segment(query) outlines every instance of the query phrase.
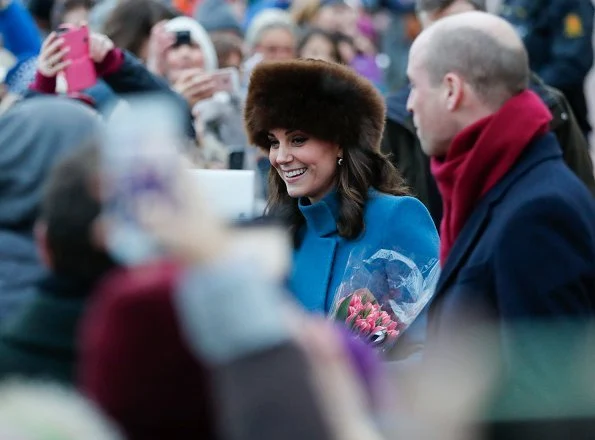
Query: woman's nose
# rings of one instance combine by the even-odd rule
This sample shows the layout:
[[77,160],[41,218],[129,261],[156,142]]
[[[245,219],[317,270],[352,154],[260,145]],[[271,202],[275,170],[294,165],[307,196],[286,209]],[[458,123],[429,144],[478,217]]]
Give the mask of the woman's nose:
[[277,162],[282,163],[289,163],[292,159],[292,157],[289,150],[286,146],[282,145],[280,145],[277,152]]

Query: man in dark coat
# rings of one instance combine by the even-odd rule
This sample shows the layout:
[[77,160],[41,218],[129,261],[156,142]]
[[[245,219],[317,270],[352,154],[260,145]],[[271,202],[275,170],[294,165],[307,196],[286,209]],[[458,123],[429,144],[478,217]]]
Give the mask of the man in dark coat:
[[[513,27],[500,17],[481,12],[467,12],[442,19],[424,31],[412,46],[408,69],[411,91],[408,103],[424,152],[431,157],[431,170],[444,201],[440,256],[443,270],[430,307],[426,357],[431,359],[434,354],[467,338],[479,338],[481,326],[491,325],[494,329],[494,362],[506,379],[506,397],[556,410],[561,404],[558,393],[560,381],[573,376],[573,361],[589,347],[587,339],[590,321],[595,314],[595,198],[563,162],[560,146],[550,130],[551,114],[540,98],[528,88],[530,73],[527,53]],[[519,326],[526,321],[535,329],[541,324],[550,329],[568,320],[574,325],[573,332],[564,333],[564,344],[554,343],[550,339],[530,338]]]
[[45,264],[50,270],[36,286],[34,297],[11,319],[4,323],[0,332],[0,379],[13,375],[54,380],[73,385],[76,378],[75,370],[78,358],[76,339],[77,329],[89,295],[95,284],[113,265],[111,258],[93,244],[93,225],[100,211],[99,202],[92,196],[94,180],[97,174],[98,160],[97,150],[89,147],[80,149],[57,166],[48,180],[41,210],[41,218],[36,228],[37,244]]
[[[409,94],[409,86],[387,97],[387,118],[382,147],[384,152],[391,155],[391,160],[399,169],[416,195],[428,208],[437,226],[439,225],[442,217],[442,201],[429,167],[429,159],[423,154],[413,122],[413,116],[407,111],[406,104]],[[595,194],[595,181],[592,162],[589,154],[587,141],[579,125],[567,100],[560,91],[545,84],[534,72],[530,80],[530,88],[539,95],[552,114],[551,128],[562,148],[564,160],[575,174],[587,185],[593,194]],[[422,24],[426,27],[443,17],[458,13],[475,10],[485,11],[485,0],[417,0],[417,8]]]

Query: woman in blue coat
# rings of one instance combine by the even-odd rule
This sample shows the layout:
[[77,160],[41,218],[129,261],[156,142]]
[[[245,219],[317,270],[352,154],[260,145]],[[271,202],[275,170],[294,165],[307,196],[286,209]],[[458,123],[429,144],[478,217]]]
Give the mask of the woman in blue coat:
[[[437,261],[439,240],[433,221],[422,203],[408,194],[401,177],[387,158],[379,152],[385,117],[384,101],[372,84],[348,68],[337,64],[311,60],[297,60],[283,63],[264,63],[256,68],[252,74],[245,110],[245,123],[251,142],[268,152],[272,167],[269,179],[269,213],[285,219],[291,226],[295,242],[293,269],[290,278],[290,288],[297,299],[308,311],[328,314],[335,301],[337,291],[350,275],[348,265],[360,262],[383,249],[398,252],[410,260],[426,275]],[[407,353],[424,342],[425,324],[421,315],[418,324],[409,328],[396,345]]]

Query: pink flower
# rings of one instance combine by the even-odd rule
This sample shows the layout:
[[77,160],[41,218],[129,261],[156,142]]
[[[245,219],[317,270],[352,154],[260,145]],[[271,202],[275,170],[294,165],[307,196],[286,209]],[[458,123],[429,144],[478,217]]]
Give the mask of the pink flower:
[[399,334],[399,332],[395,330],[388,330],[387,332],[387,336],[389,340],[396,339]]
[[375,324],[379,317],[379,315],[378,311],[374,310],[373,310],[367,315],[366,319],[370,322]]
[[386,326],[388,331],[395,331],[397,328],[397,323],[393,321],[391,323]]
[[381,316],[381,325],[385,326],[385,327],[389,325],[392,321],[388,313],[384,312],[383,312]]
[[371,327],[367,321],[363,319],[360,318],[355,321],[355,325],[354,327],[362,333],[362,335],[366,336],[370,333]]
[[358,295],[353,295],[350,302],[350,306],[360,309],[362,305],[362,301],[360,296]]

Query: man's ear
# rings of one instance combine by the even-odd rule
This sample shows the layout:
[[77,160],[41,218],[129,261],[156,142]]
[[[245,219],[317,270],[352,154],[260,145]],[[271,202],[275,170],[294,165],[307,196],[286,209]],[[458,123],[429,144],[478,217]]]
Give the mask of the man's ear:
[[53,268],[53,260],[47,237],[47,226],[44,221],[38,220],[35,225],[34,232],[38,254],[42,261],[45,266],[51,269]]
[[445,88],[447,96],[446,97],[446,101],[447,109],[452,112],[458,109],[463,99],[464,91],[464,86],[463,81],[461,77],[457,75],[452,73],[447,73],[444,78]]

